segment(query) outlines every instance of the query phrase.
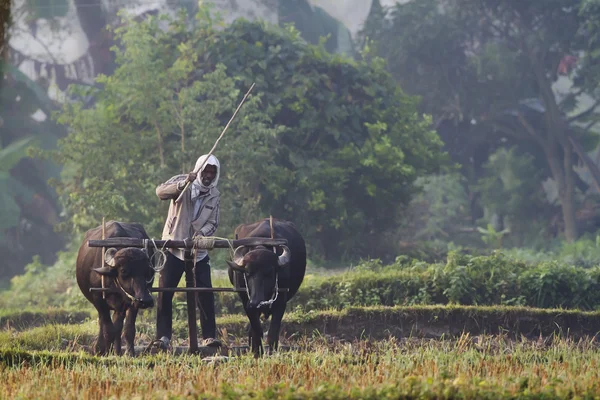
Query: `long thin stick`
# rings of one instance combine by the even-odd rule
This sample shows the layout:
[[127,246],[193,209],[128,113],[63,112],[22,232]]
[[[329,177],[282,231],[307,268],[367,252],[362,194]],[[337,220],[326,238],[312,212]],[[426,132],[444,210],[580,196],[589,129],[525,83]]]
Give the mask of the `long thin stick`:
[[[208,154],[206,158],[200,167],[193,172],[197,173],[202,170],[202,169],[208,161],[208,160],[213,153],[222,137],[223,137],[228,128],[238,112],[255,85],[255,83],[253,83],[245,95],[232,116],[222,132],[216,141],[214,145]],[[178,203],[180,202],[185,192],[188,188],[191,182],[187,182],[181,193],[175,202]]]

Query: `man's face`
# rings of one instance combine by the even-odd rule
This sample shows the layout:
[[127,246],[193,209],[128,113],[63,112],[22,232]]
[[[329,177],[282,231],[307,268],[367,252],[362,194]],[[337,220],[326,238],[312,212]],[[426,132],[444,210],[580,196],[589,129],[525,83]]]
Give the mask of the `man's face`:
[[214,165],[208,164],[203,170],[201,174],[201,179],[202,183],[204,186],[208,186],[213,182],[216,177],[217,171],[217,167]]

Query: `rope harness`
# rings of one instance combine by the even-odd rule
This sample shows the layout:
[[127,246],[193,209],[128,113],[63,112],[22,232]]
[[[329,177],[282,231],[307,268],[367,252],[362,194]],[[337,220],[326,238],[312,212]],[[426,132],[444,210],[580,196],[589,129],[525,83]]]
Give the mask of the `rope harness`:
[[[272,304],[277,300],[278,296],[278,274],[276,271],[275,277],[275,281],[274,292],[270,300],[265,301],[261,301],[258,305],[257,308],[261,308],[263,306],[268,305],[270,309],[271,307],[272,309]],[[243,273],[245,284],[245,288],[248,296],[250,299],[250,293],[247,281],[246,275],[247,274]]]
[[121,290],[132,302],[140,301],[142,301],[137,299],[126,291],[121,284],[120,281],[117,276],[116,278],[115,276],[115,281],[117,285]]
[[[271,299],[266,301],[261,301],[256,308],[260,308],[267,305],[272,309],[272,304],[277,300],[278,296],[278,271],[276,268],[275,275],[275,282],[274,291]],[[244,278],[245,286],[248,298],[251,298],[247,280],[246,273],[242,273]],[[271,239],[274,239],[273,219],[270,215],[270,225]],[[276,247],[272,247],[273,252],[276,254]]]

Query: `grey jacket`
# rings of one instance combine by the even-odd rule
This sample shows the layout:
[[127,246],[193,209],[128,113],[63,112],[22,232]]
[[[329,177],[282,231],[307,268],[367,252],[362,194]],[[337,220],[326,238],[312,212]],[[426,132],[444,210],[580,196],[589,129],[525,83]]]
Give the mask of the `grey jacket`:
[[[207,236],[213,236],[218,227],[219,218],[220,192],[215,188],[211,188],[209,192],[205,195],[200,197],[203,201],[199,210],[197,216],[192,215],[194,210],[194,204],[191,198],[192,189],[188,188],[179,206],[175,206],[175,200],[181,193],[183,189],[187,175],[183,174],[173,177],[156,188],[156,194],[162,200],[171,200],[165,225],[163,229],[162,239],[182,240],[187,238],[191,238],[196,235]],[[183,250],[171,252],[179,258],[183,260]],[[182,207],[178,217],[178,207]]]

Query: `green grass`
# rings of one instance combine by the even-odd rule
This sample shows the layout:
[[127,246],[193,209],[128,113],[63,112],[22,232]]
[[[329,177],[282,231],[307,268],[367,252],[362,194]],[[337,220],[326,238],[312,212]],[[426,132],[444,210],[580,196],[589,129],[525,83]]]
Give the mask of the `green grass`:
[[14,329],[18,330],[27,329],[36,326],[51,324],[61,324],[78,323],[86,319],[95,318],[95,313],[91,310],[79,311],[52,307],[45,310],[13,310],[15,309],[7,310],[0,309],[0,329]]
[[[456,305],[452,306],[368,307],[353,307],[342,310],[323,310],[306,313],[290,312],[285,315],[281,335],[283,341],[290,341],[319,335],[348,340],[367,338],[374,340],[384,340],[390,337],[404,338],[409,337],[447,338],[458,337],[466,332],[473,335],[492,334],[508,335],[514,338],[523,336],[531,338],[555,336],[577,338],[594,337],[600,330],[600,312],[586,312],[571,310],[560,310],[538,309],[524,307],[492,306],[483,307]],[[9,324],[10,329],[0,329],[0,349],[41,350],[59,350],[68,349],[76,351],[92,344],[98,333],[98,324],[95,315],[91,318],[85,313],[79,314],[80,320],[73,319],[68,323],[48,323],[38,327],[38,321],[52,321],[50,317],[44,318],[42,312],[34,319],[28,319],[34,324],[16,329]],[[246,331],[247,319],[245,315],[237,314],[217,317],[217,327],[222,338],[236,344],[246,343]],[[138,317],[136,345],[146,344],[155,337],[155,313],[145,312]],[[173,324],[174,344],[179,344],[187,339],[187,318],[175,318]],[[16,312],[3,317],[27,321]],[[62,314],[59,310],[52,310],[49,315],[56,317]]]

